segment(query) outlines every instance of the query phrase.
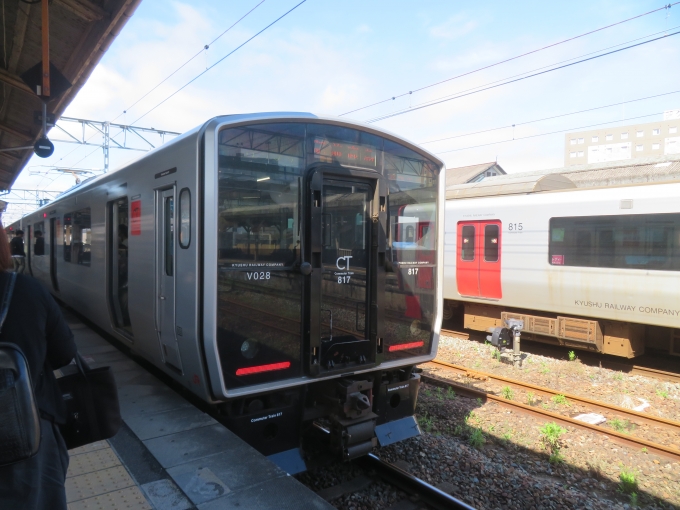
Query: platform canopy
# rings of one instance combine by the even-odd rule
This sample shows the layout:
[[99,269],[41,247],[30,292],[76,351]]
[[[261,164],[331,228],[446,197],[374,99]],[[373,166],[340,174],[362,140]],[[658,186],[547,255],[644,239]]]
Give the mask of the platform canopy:
[[[49,55],[51,82],[51,95],[47,102],[47,112],[58,118],[72,101],[108,48],[130,18],[142,0],[50,0],[48,6],[49,30]],[[0,96],[0,149],[33,145],[41,135],[42,126],[35,112],[41,112],[43,102],[36,92],[36,87],[29,86],[31,75],[37,75],[37,80],[41,80],[44,51],[43,36],[43,7],[40,0],[11,0],[4,3],[3,29],[4,37],[0,38],[0,45],[4,45],[4,53],[0,51]],[[10,151],[0,151],[0,189],[8,189],[33,154],[33,150]]]

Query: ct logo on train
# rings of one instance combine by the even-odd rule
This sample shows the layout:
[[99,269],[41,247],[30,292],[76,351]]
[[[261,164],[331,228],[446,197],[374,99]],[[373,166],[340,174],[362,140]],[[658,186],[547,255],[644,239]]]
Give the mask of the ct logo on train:
[[[339,270],[344,271],[349,269],[349,259],[353,258],[351,257],[353,256],[343,256],[338,258],[336,262],[336,266]],[[344,263],[344,268],[340,265]]]

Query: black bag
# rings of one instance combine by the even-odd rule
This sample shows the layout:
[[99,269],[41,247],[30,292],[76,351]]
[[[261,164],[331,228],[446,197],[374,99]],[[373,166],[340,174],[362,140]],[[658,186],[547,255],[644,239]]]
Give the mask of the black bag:
[[[75,359],[76,364],[68,367],[73,369],[73,373],[65,375],[57,380],[67,409],[67,423],[59,427],[68,449],[72,449],[101,440],[113,437],[118,431],[122,422],[120,413],[117,389],[113,373],[110,367],[102,367],[91,370],[78,352]],[[67,367],[63,367],[62,373],[68,372]]]
[[[19,346],[8,342],[0,342],[0,465],[6,465],[27,459],[35,455],[39,451],[41,433],[39,413],[37,407],[29,367],[25,356]],[[9,282],[5,289],[0,314],[0,331],[5,320],[11,299],[16,278],[16,273],[11,273]]]

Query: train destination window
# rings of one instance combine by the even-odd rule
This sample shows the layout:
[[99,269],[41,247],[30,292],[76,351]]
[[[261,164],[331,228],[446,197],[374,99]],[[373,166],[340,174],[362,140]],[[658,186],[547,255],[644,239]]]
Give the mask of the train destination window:
[[674,213],[654,214],[555,218],[550,219],[549,260],[551,264],[586,267],[680,271],[680,214]]
[[90,266],[91,252],[91,215],[90,208],[85,208],[80,210],[65,214],[63,220],[63,255],[64,261],[86,266]]
[[475,256],[475,226],[463,226],[462,233],[462,241],[461,256],[462,260],[466,261],[470,261],[474,260]]
[[44,222],[39,222],[33,225],[33,235],[34,239],[33,246],[33,255],[37,256],[41,256],[45,255],[45,250],[44,227]]
[[181,190],[179,197],[179,218],[180,222],[179,235],[179,241],[180,247],[185,249],[189,247],[191,239],[191,198],[190,191],[187,187]]
[[487,262],[494,262],[498,261],[499,249],[498,241],[499,235],[499,229],[498,225],[486,225],[484,231],[484,260]]

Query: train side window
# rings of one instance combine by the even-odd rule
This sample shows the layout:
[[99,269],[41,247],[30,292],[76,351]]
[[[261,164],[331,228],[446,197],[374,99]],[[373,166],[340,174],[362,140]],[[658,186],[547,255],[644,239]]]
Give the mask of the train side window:
[[498,225],[486,225],[484,235],[484,260],[487,262],[497,262],[499,258],[499,247],[498,243],[499,239],[499,229]]
[[63,220],[63,255],[65,261],[85,266],[90,266],[91,252],[91,212],[90,208],[85,208],[80,210],[65,214]]
[[675,213],[553,218],[550,220],[549,261],[552,265],[630,269],[663,270],[680,271],[680,214]]
[[461,241],[462,243],[461,256],[462,260],[467,261],[471,261],[475,259],[475,227],[470,225],[462,227],[462,237]]
[[33,225],[34,234],[33,251],[33,255],[37,256],[41,256],[45,255],[45,250],[44,227],[44,222],[39,222]]
[[187,188],[183,188],[180,193],[179,198],[179,218],[180,222],[179,235],[179,243],[181,248],[185,249],[189,247],[191,240],[191,199],[190,190]]

